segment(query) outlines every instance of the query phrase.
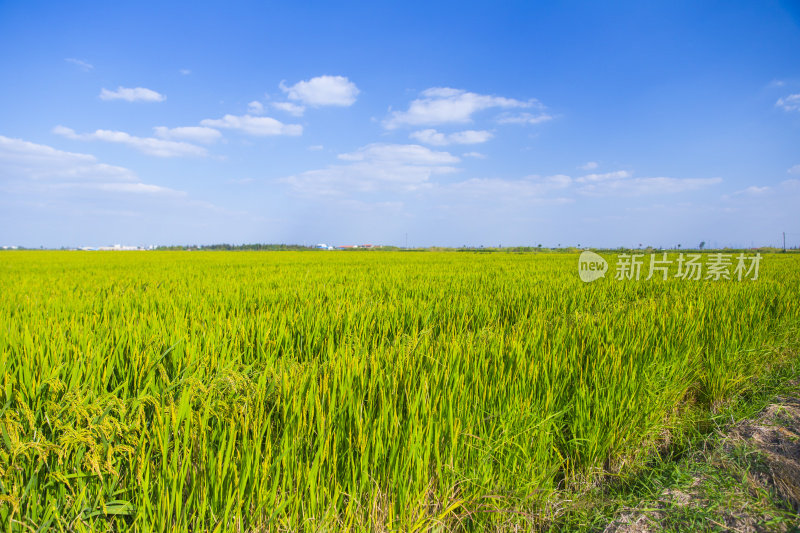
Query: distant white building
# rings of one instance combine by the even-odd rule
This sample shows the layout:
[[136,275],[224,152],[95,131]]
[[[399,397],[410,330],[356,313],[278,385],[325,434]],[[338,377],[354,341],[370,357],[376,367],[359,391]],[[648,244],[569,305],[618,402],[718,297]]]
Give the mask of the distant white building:
[[144,249],[137,246],[127,246],[119,244],[116,244],[112,246],[97,247],[96,250],[103,251],[130,251],[140,250]]

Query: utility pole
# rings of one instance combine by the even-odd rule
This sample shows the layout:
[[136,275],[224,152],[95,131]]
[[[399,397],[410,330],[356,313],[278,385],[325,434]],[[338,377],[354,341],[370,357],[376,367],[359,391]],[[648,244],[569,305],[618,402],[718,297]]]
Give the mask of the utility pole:
[[782,233],[783,237],[783,251],[785,254],[786,250],[785,232],[785,231]]

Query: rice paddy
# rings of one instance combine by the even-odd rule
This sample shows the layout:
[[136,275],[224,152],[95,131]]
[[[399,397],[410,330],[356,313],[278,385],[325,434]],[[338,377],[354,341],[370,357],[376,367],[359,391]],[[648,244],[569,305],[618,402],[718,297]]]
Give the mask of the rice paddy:
[[671,429],[681,426],[686,409],[712,410],[781,362],[786,348],[798,344],[800,258],[795,254],[766,254],[757,280],[615,280],[611,275],[588,284],[578,279],[578,254],[417,252],[5,252],[0,257],[0,524],[8,530],[319,531],[530,529],[552,513],[556,496],[607,472],[621,472],[646,456]]

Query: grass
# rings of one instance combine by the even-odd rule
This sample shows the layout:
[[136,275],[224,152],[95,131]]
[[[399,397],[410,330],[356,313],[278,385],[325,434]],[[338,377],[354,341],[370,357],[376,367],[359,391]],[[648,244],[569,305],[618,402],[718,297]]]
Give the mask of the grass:
[[0,386],[0,523],[13,530],[172,530],[179,531],[504,529],[546,527],[566,511],[553,504],[569,493],[581,493],[604,477],[638,471],[669,436],[713,417],[719,406],[790,361],[781,354],[797,343],[799,258],[780,254],[765,256],[759,281],[579,281],[576,254],[495,254],[389,252],[378,254],[309,253],[145,252],[140,253],[16,252],[0,255],[0,365],[5,369]]
[[770,459],[762,440],[741,437],[751,432],[742,428],[776,428],[776,432],[791,443],[798,437],[797,419],[786,418],[786,403],[793,404],[796,416],[800,388],[797,377],[800,373],[800,354],[794,353],[790,364],[772,371],[744,394],[731,399],[710,418],[697,412],[697,418],[713,424],[704,430],[694,424],[687,424],[684,438],[665,447],[638,471],[595,487],[588,491],[550,526],[551,530],[587,531],[800,531],[800,521],[797,510],[779,489],[775,481],[780,482],[782,473]]

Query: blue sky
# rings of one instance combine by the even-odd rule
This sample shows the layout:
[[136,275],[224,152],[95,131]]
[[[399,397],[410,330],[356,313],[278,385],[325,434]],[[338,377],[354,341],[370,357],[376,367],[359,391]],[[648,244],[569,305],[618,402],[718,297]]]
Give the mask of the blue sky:
[[0,1],[0,245],[51,246],[195,244],[261,242],[352,244],[370,243],[428,245],[669,246],[778,244],[785,230],[790,247],[800,243],[800,8],[789,2],[568,2],[537,5],[531,2],[191,2],[45,2]]

